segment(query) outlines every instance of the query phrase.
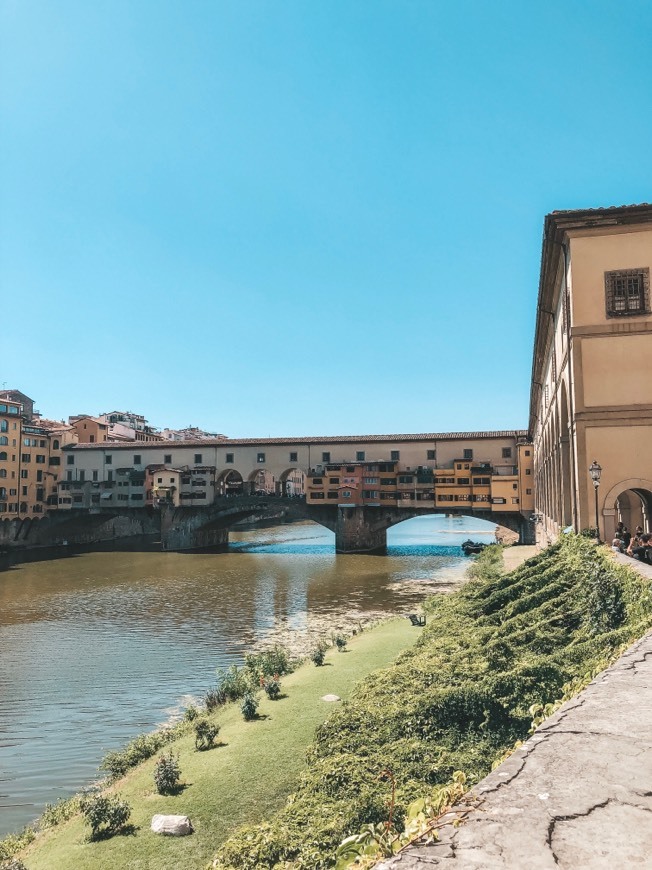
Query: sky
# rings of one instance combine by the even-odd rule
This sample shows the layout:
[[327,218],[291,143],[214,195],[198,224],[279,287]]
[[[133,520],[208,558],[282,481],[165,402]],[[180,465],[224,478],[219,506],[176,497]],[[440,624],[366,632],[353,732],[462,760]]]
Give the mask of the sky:
[[26,392],[48,418],[125,409],[144,414],[155,427],[194,425],[234,437],[463,431],[526,428],[543,219],[548,211],[651,201],[652,4],[646,0],[530,3],[459,0],[230,0],[0,0],[0,384]]

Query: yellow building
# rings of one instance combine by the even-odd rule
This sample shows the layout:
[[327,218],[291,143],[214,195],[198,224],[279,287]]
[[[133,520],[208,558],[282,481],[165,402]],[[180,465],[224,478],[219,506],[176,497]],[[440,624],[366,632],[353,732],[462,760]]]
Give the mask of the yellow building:
[[[613,208],[552,212],[545,220],[533,364],[529,427],[534,441],[538,539],[543,543],[553,539],[567,525],[579,530],[595,526],[597,514],[601,539],[611,540],[617,522],[622,520],[630,529],[641,523],[649,532],[652,503],[652,314],[650,303],[650,272],[652,268],[652,206],[646,204]],[[595,460],[602,470],[596,491],[589,470]]]
[[22,404],[18,401],[0,398],[0,519],[10,519],[18,516],[20,505],[19,491],[20,471],[20,452],[22,421]]

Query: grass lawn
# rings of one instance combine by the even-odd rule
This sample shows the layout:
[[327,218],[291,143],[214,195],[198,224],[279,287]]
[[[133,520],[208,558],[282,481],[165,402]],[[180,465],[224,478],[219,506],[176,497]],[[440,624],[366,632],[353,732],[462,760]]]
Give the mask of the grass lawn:
[[[78,817],[42,835],[20,856],[30,870],[98,870],[102,868],[138,870],[171,870],[204,868],[222,842],[239,824],[259,822],[280,808],[295,787],[316,727],[327,719],[335,706],[319,699],[330,692],[346,699],[354,685],[372,671],[387,666],[422,633],[405,619],[393,619],[351,639],[346,652],[329,651],[323,668],[307,663],[292,674],[282,678],[283,697],[272,703],[262,694],[258,720],[244,723],[238,705],[230,705],[214,715],[221,728],[217,747],[206,752],[194,752],[193,736],[186,736],[167,748],[179,753],[184,790],[176,796],[161,796],[155,793],[152,776],[155,758],[149,759],[116,784],[115,788],[132,806],[131,821],[136,828],[135,833],[93,843],[87,841],[88,829]],[[180,838],[158,836],[150,831],[151,816],[156,813],[185,814],[191,818],[196,833]]]

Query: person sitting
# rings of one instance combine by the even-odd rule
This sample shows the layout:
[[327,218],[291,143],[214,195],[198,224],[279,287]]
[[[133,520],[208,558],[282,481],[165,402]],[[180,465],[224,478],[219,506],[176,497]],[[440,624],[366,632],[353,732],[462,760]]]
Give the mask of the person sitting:
[[644,562],[650,563],[650,556],[652,553],[652,535],[647,533],[641,535],[639,539],[638,537],[633,538],[627,551],[632,557]]
[[625,550],[629,545],[632,537],[627,528],[621,520],[617,525],[614,537],[620,539],[624,544]]
[[625,547],[624,546],[624,541],[619,538],[620,537],[615,537],[612,541],[611,547],[612,551],[621,553],[624,552]]

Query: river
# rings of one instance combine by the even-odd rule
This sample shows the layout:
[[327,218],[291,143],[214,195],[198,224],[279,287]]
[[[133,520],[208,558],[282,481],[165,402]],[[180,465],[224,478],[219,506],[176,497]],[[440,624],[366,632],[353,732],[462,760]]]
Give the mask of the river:
[[426,594],[455,585],[467,564],[458,546],[466,537],[491,542],[495,525],[471,518],[432,516],[407,521],[389,532],[386,556],[334,555],[334,534],[310,522],[233,532],[228,553],[160,553],[149,544],[132,551],[37,554],[34,561],[5,562],[0,573],[0,836],[19,828],[38,817],[46,802],[75,793],[97,777],[97,767],[103,755],[137,734],[171,720],[215,682],[215,668],[242,662],[246,651],[278,639],[300,651],[309,648],[318,637],[416,607]]

